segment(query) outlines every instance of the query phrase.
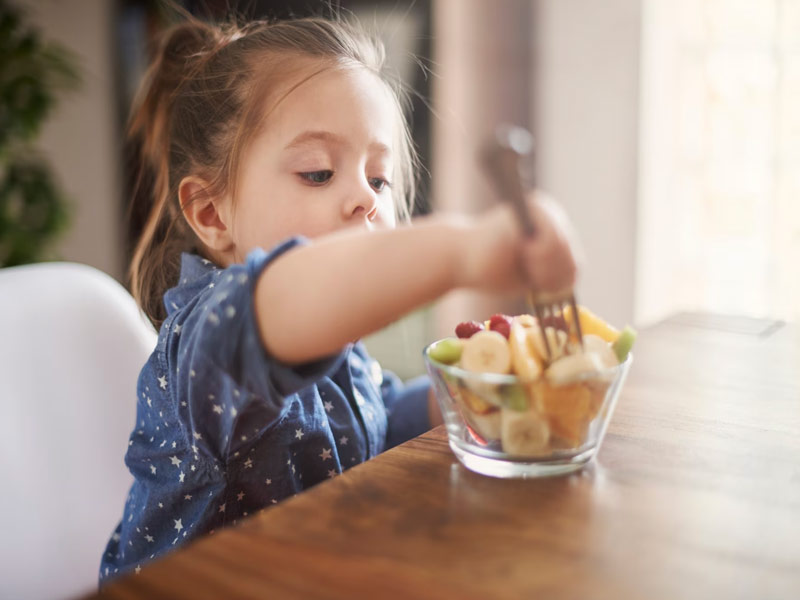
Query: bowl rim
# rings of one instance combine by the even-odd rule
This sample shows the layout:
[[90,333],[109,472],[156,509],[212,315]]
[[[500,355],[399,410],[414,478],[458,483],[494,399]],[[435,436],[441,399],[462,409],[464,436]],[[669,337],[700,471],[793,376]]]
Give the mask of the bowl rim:
[[[543,374],[534,379],[524,379],[512,374],[486,373],[466,370],[459,367],[440,362],[430,357],[429,351],[432,346],[446,338],[441,338],[430,343],[424,347],[422,352],[424,361],[441,371],[449,375],[463,379],[479,380],[485,383],[504,385],[513,385],[534,383],[538,381],[548,379]],[[633,352],[629,352],[625,360],[614,367],[608,367],[598,371],[584,373],[568,379],[549,379],[553,384],[565,384],[589,380],[595,380],[600,378],[612,381],[633,362]]]

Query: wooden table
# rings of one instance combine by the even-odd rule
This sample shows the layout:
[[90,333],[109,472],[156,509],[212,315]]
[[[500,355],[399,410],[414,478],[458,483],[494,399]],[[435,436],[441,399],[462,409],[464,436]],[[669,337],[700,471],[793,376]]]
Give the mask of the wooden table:
[[632,369],[597,460],[577,474],[541,480],[499,480],[470,473],[457,462],[440,427],[250,519],[234,529],[219,532],[109,586],[98,598],[185,598],[193,600],[231,598],[602,598],[800,598],[800,330],[777,322],[683,314],[641,332]]

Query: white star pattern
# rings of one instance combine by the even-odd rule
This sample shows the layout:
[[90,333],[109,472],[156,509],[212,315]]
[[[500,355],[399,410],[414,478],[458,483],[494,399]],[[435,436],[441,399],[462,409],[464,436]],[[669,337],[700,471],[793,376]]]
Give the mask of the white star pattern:
[[147,403],[149,407],[152,407],[152,401],[150,397],[147,398]]
[[171,463],[177,467],[181,464],[182,461],[176,456],[171,456],[170,459]]
[[235,407],[231,407],[230,412],[232,417],[236,417],[238,413],[237,409]]
[[298,439],[302,440],[302,438],[304,434],[302,430],[303,429],[296,429],[295,432],[295,437]]
[[200,440],[202,439],[202,435],[198,432],[194,432],[193,435],[196,440]]
[[196,372],[192,369],[190,371],[190,375],[193,379],[196,375]]
[[346,436],[342,436],[339,441],[340,441],[341,445],[347,445],[349,438]]
[[332,450],[333,449],[327,448],[329,449],[323,449],[321,454],[319,455],[322,459],[324,461],[332,458],[331,454]]
[[242,500],[245,495],[244,492],[240,491],[238,495],[237,493],[237,500],[240,501]]
[[185,474],[182,470],[179,475],[179,482],[182,483],[184,482],[185,476]]
[[191,471],[195,471],[196,469],[195,465],[191,465],[191,468],[190,466]]
[[181,333],[181,325],[176,323],[173,327],[173,332],[178,335]]
[[166,376],[162,376],[158,378],[159,385],[164,391],[167,387],[167,381]]
[[330,412],[333,408],[333,406],[332,402],[328,401],[325,401],[323,404],[326,412]]
[[272,481],[270,478],[267,478],[265,481],[266,485],[271,485]]
[[158,504],[159,508],[163,508],[163,503],[159,502]]
[[247,468],[252,468],[253,464],[253,462],[251,458],[249,456],[246,461],[244,463],[244,467]]
[[219,325],[220,321],[218,316],[214,312],[210,312],[208,315],[208,320],[211,324],[215,325]]
[[335,470],[328,470],[327,475],[330,478],[336,477],[337,473]]
[[150,467],[151,472],[154,476],[156,473],[156,468],[155,466],[151,464]]
[[183,519],[177,519],[179,520],[174,520],[175,525],[174,526],[175,529],[179,532],[183,529],[182,520]]
[[144,536],[146,540],[148,543],[152,543],[154,542],[154,538],[150,535],[149,534]]
[[232,306],[227,306],[225,310],[225,314],[229,319],[234,317],[236,315],[236,311],[234,307]]
[[218,404],[215,404],[213,408],[213,411],[216,413],[221,415],[223,411],[222,406]]
[[185,500],[190,500],[192,499],[192,495],[188,494],[187,493],[184,497]]
[[225,513],[226,509],[226,505],[224,502],[223,504],[219,506],[219,508],[218,512],[221,513]]

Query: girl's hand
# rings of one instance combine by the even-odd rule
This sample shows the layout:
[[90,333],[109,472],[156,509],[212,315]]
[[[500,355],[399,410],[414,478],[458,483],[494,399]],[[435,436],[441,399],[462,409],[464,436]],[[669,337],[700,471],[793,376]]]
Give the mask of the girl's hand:
[[531,238],[526,238],[522,235],[521,228],[511,207],[507,205],[498,206],[478,218],[463,255],[463,275],[466,286],[497,290],[519,291],[531,289],[541,292],[557,293],[571,289],[574,285],[577,271],[576,261],[577,245],[572,227],[562,208],[553,200],[541,194],[537,194],[529,199],[529,206],[536,228],[536,234]]

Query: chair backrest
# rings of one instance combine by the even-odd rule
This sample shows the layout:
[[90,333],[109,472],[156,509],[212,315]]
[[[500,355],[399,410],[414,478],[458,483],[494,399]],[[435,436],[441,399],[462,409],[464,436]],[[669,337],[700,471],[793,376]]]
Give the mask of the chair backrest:
[[108,275],[88,266],[69,263],[48,263],[0,269],[0,489],[0,598],[66,598],[90,591],[96,585],[100,558],[109,537],[120,517],[131,480],[123,461],[130,433],[135,425],[136,385],[138,374],[155,345],[157,336],[125,289]]

